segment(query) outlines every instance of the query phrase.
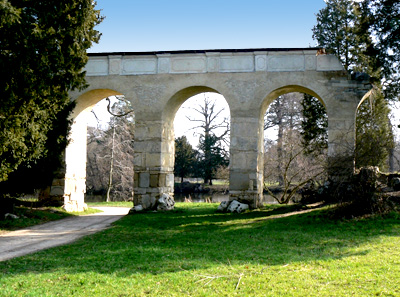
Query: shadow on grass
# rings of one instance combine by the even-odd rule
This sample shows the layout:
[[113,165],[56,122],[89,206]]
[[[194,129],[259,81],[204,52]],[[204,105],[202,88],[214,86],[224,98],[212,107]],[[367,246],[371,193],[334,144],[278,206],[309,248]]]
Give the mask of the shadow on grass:
[[19,217],[23,217],[23,219],[8,219],[0,220],[0,231],[10,231],[19,229],[31,226],[64,218],[72,216],[71,214],[65,212],[60,209],[49,207],[34,208],[32,207],[20,206],[22,207],[15,207],[13,214],[17,215]]
[[355,249],[365,243],[376,240],[381,236],[399,236],[400,223],[396,214],[385,218],[373,218],[356,221],[335,221],[325,218],[323,209],[287,217],[266,219],[272,215],[293,211],[291,207],[277,209],[271,208],[240,214],[215,213],[217,205],[197,204],[180,204],[175,211],[166,213],[143,213],[127,216],[115,223],[112,228],[82,239],[72,244],[51,249],[45,251],[0,263],[0,272],[4,274],[17,274],[50,272],[59,269],[68,273],[78,273],[93,272],[123,276],[140,273],[158,274],[186,270],[205,269],[225,263],[241,265],[256,264],[269,266],[276,265],[283,265],[296,262],[305,262],[343,258],[351,256],[369,254],[367,249]]

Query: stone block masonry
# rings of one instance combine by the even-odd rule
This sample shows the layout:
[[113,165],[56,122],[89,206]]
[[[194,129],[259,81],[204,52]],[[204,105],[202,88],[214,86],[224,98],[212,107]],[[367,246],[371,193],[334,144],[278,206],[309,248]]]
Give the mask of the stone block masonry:
[[229,105],[231,114],[230,171],[230,199],[244,202],[254,208],[260,206],[263,193],[263,127],[264,115],[270,103],[280,95],[291,92],[304,92],[318,98],[326,108],[328,115],[328,156],[347,155],[354,147],[354,123],[357,106],[369,89],[368,81],[352,81],[335,56],[323,54],[316,48],[302,49],[245,49],[166,52],[116,53],[91,53],[86,68],[86,77],[89,87],[81,92],[71,92],[71,97],[77,103],[73,116],[74,122],[71,135],[71,142],[66,151],[66,181],[64,191],[65,204],[76,205],[84,204],[86,167],[86,125],[83,118],[97,102],[108,96],[121,94],[132,103],[136,119],[134,167],[134,203],[149,207],[164,194],[173,195],[174,139],[173,123],[176,112],[182,103],[190,97],[203,92],[215,92],[223,95]]

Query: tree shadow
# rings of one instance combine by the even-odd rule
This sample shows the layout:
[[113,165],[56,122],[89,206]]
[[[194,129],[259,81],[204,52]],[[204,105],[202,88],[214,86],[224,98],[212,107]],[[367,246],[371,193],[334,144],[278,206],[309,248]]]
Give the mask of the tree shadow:
[[[334,221],[325,217],[323,210],[283,217],[267,219],[280,211],[267,209],[238,214],[215,213],[216,207],[205,207],[198,206],[191,208],[179,208],[175,211],[163,213],[143,213],[127,216],[114,223],[112,228],[82,239],[72,244],[51,249],[0,263],[0,271],[4,274],[19,274],[51,272],[59,269],[68,273],[81,273],[92,272],[125,276],[139,273],[156,274],[186,270],[205,269],[228,262],[243,265],[254,264],[268,266],[285,265],[290,263],[320,261],[344,258],[357,255],[368,255],[369,249],[354,249],[381,236],[397,236],[400,223],[396,217],[376,218],[348,221]],[[289,206],[285,212],[291,211]]]

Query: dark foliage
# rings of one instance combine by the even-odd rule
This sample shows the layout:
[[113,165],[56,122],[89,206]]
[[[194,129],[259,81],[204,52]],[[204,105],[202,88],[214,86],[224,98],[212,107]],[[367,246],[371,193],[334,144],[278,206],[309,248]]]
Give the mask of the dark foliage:
[[196,152],[188,141],[186,136],[182,136],[175,139],[175,159],[174,174],[181,178],[181,183],[183,182],[183,178],[186,177],[193,176],[195,171],[196,163]]
[[100,12],[94,9],[95,2],[88,0],[78,1],[74,0],[64,1],[10,0],[0,2],[0,120],[0,182],[8,179],[10,174],[20,168],[24,177],[34,166],[40,171],[35,173],[38,177],[43,171],[40,165],[52,166],[61,146],[65,146],[66,131],[68,115],[72,108],[68,94],[69,90],[82,89],[86,86],[84,68],[87,61],[86,50],[99,39],[100,35],[93,27],[101,21]]
[[305,149],[305,153],[308,154],[316,153],[319,154],[326,150],[328,146],[328,136],[327,132],[328,124],[328,120],[326,110],[322,104],[320,103],[318,99],[308,94],[304,94],[304,97],[301,103],[303,110],[303,118],[301,122],[301,128],[302,144]]

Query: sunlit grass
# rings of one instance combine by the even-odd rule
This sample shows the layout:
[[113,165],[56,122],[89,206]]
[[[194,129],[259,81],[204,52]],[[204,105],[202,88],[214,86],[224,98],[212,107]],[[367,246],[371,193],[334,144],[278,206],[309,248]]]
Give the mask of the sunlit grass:
[[45,251],[0,263],[0,296],[376,296],[400,296],[400,221],[397,213],[388,216],[348,221],[332,221],[324,216],[325,209],[280,218],[276,216],[295,210],[294,206],[269,206],[264,209],[240,214],[215,213],[218,204],[177,203],[175,210],[167,213],[153,212],[130,215],[114,223],[112,228],[82,239],[72,244],[51,249]]
[[114,202],[89,202],[86,204],[90,207],[97,207],[95,206],[102,207],[128,207],[132,208],[133,206],[133,202],[131,201],[118,201]]
[[101,211],[96,209],[90,208],[83,212],[74,212],[68,213],[60,207],[43,207],[37,208],[31,207],[22,206],[18,207],[15,207],[14,212],[19,218],[17,219],[11,219],[0,220],[0,232],[9,231],[15,230],[39,224],[61,219],[69,216],[78,215],[84,215],[96,213]]

